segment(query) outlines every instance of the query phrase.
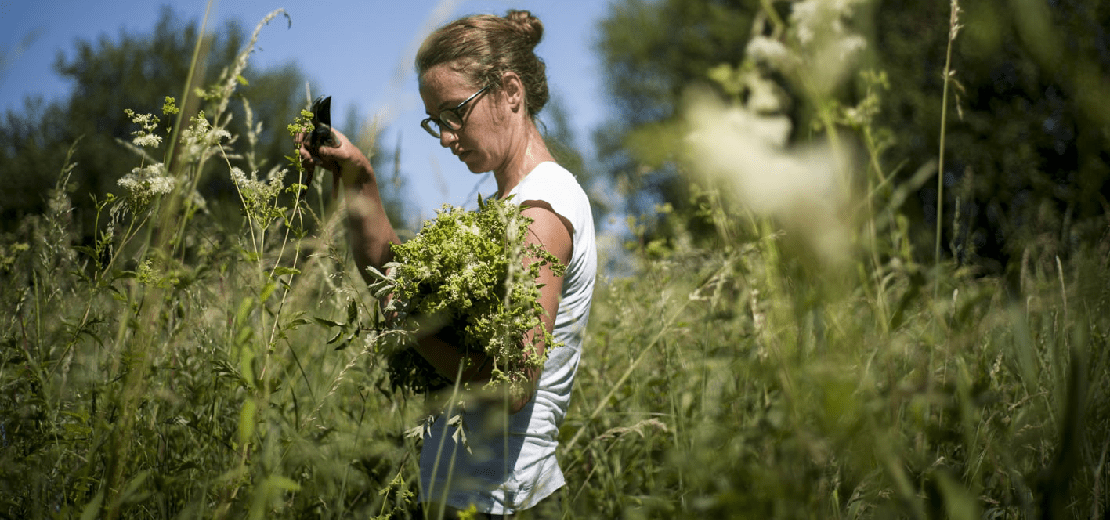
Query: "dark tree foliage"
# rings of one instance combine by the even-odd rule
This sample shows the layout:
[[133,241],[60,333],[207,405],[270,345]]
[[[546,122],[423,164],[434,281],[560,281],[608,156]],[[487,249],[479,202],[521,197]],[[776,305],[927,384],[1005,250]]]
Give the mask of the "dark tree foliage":
[[[1085,91],[1092,82],[1105,88],[1110,66],[1110,6],[1105,2],[1062,0],[1039,2],[965,1],[952,61],[955,99],[951,100],[945,151],[943,226],[945,253],[990,271],[1001,271],[1029,254],[1067,257],[1067,252],[1099,239],[1107,228],[1107,192],[1110,187],[1110,103]],[[885,97],[880,123],[896,131],[897,141],[888,153],[894,159],[918,165],[937,155],[945,53],[948,37],[949,5],[945,2],[886,0],[879,3],[876,47],[882,68],[888,71],[892,87]],[[927,185],[912,210],[919,228],[930,240],[919,240],[919,245],[931,244],[937,216],[935,183]]]
[[[205,108],[192,91],[197,87],[206,87],[217,80],[222,69],[230,66],[248,39],[239,23],[231,23],[205,38],[202,55],[191,91],[186,95],[186,81],[199,33],[195,20],[183,24],[168,6],[150,34],[134,34],[121,31],[115,40],[104,34],[95,42],[79,40],[70,56],[59,53],[54,69],[72,85],[70,98],[48,103],[40,99],[27,99],[23,113],[7,112],[0,121],[0,164],[4,164],[5,189],[0,191],[0,231],[12,232],[24,216],[42,213],[49,188],[53,187],[69,148],[78,141],[73,159],[77,164],[70,181],[75,216],[87,238],[91,236],[93,223],[93,195],[102,199],[105,193],[119,191],[116,181],[141,163],[139,158],[116,140],[129,141],[136,127],[123,112],[126,107],[138,113],[154,113],[163,119],[160,134],[174,122],[160,113],[166,95],[175,97],[179,107]],[[229,130],[242,138],[235,148],[245,150],[245,113],[238,98],[249,98],[255,123],[263,122],[255,153],[263,173],[289,153],[290,140],[285,128],[304,105],[304,76],[293,64],[263,72],[249,67],[243,74],[248,83],[240,86],[232,103],[233,118]],[[201,181],[201,193],[216,203],[236,197],[229,177],[210,173]],[[166,142],[153,152],[159,160],[166,149]],[[247,164],[241,159],[235,164],[247,171]]]
[[658,202],[670,202],[680,214],[689,215],[692,210],[690,186],[667,165],[657,169],[645,169],[627,152],[626,139],[634,129],[675,118],[680,98],[684,89],[691,84],[706,82],[709,69],[722,63],[737,64],[742,60],[753,18],[760,5],[759,0],[623,0],[611,4],[611,13],[601,24],[597,47],[607,78],[608,94],[613,103],[614,120],[595,132],[594,138],[602,168],[625,194],[632,213],[644,213]]
[[[1110,3],[1079,0],[962,0],[961,28],[955,41],[945,149],[942,255],[995,274],[1027,261],[1060,256],[1106,237],[1110,184],[1110,103],[1105,97],[1110,69]],[[690,208],[687,182],[673,170],[645,168],[627,152],[632,131],[672,120],[684,87],[704,81],[711,66],[742,63],[754,13],[763,7],[761,1],[625,0],[614,4],[611,15],[602,23],[598,49],[608,73],[615,118],[594,135],[605,171],[632,198],[631,211],[643,213],[653,203],[668,201],[678,209]],[[870,51],[873,61],[862,66],[884,70],[891,87],[882,93],[882,109],[874,124],[891,130],[895,140],[882,159],[905,182],[923,165],[938,158],[945,59],[949,33],[950,1],[875,0]],[[927,182],[905,206],[919,258],[931,260],[937,219],[936,182]],[[809,139],[807,121],[799,120],[795,139]],[[772,1],[782,17],[788,20],[790,2]],[[840,92],[847,105],[863,93]]]

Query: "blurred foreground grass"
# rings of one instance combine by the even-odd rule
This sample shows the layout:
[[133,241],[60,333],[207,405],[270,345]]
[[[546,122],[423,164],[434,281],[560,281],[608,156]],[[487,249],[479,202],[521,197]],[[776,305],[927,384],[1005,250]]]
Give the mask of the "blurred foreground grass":
[[[569,484],[561,491],[570,518],[959,518],[1104,517],[1108,508],[1110,421],[1108,338],[1110,331],[1108,243],[1086,244],[1065,261],[1029,250],[1016,284],[979,276],[954,264],[921,265],[912,257],[893,205],[860,221],[887,216],[877,234],[851,230],[853,244],[871,244],[830,263],[771,224],[711,195],[703,208],[718,231],[716,239],[634,243],[623,254],[631,273],[601,279],[559,455]],[[338,211],[284,183],[299,172],[242,170],[232,150],[252,155],[226,131],[226,109],[242,70],[239,62],[207,94],[206,114],[184,114],[167,136],[180,153],[170,166],[144,155],[126,194],[101,200],[100,240],[79,245],[70,216],[69,161],[65,161],[47,211],[0,241],[0,392],[0,516],[13,518],[319,518],[416,517],[416,440],[405,435],[430,410],[425,398],[393,391],[378,351],[377,309],[349,260]],[[233,177],[244,205],[240,209],[206,208],[190,188],[205,171]]]

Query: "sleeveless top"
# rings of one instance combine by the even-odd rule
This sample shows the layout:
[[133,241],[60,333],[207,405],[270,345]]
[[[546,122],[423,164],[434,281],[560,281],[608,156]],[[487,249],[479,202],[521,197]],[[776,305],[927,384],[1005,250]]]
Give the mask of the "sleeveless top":
[[553,162],[545,162],[537,166],[509,193],[516,204],[542,200],[572,225],[572,254],[564,276],[560,302],[552,333],[559,346],[547,349],[547,357],[534,394],[520,412],[506,416],[502,403],[471,405],[462,413],[466,446],[457,441],[456,426],[447,424],[446,413],[437,417],[423,440],[420,462],[421,481],[420,500],[443,503],[462,510],[474,504],[480,513],[506,514],[529,508],[565,484],[564,478],[555,456],[559,427],[567,411],[591,304],[596,274],[595,230],[589,200],[572,173]]

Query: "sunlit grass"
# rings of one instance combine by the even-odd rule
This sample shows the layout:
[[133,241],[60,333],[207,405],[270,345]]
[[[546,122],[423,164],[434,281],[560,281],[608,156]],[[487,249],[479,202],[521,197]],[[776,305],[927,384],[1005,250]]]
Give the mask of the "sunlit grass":
[[[793,166],[783,202],[759,199],[769,210],[750,212],[758,194],[716,184],[703,209],[718,231],[717,241],[635,246],[625,251],[633,276],[600,279],[569,414],[560,433],[559,458],[569,484],[560,491],[569,518],[1025,518],[1041,515],[1098,517],[1108,506],[1110,338],[1110,276],[1103,244],[1092,244],[1065,263],[1053,258],[1027,261],[1016,297],[997,279],[978,277],[954,264],[922,265],[911,255],[897,209],[906,192],[878,162],[879,142],[862,139],[869,166],[850,165],[851,172],[867,170],[866,189],[826,200],[825,226],[796,241],[798,216],[814,206],[792,202],[807,183],[808,165],[820,165],[824,190],[836,190],[838,169],[771,147],[742,150]],[[0,299],[7,311],[0,326],[0,516],[112,518],[415,518],[417,441],[406,435],[430,409],[424,397],[393,390],[376,342],[377,305],[351,264],[338,217],[302,205],[289,176],[233,168],[229,157],[249,153],[250,137],[220,134],[242,63],[232,65],[212,93],[203,118],[194,107],[166,137],[182,153],[171,171],[177,190],[129,193],[101,201],[101,239],[91,248],[76,245],[67,180],[73,165],[66,161],[45,214],[28,220],[20,235],[0,243]],[[230,224],[202,207],[192,188],[204,162],[237,180],[244,219]],[[861,106],[827,108],[830,134]],[[815,150],[833,155],[843,143],[830,141]],[[725,124],[704,114],[692,124]],[[141,168],[171,162],[136,158]],[[853,127],[866,135],[870,122],[865,116]],[[720,139],[746,139],[745,135],[716,132]],[[825,232],[845,239],[830,247]]]

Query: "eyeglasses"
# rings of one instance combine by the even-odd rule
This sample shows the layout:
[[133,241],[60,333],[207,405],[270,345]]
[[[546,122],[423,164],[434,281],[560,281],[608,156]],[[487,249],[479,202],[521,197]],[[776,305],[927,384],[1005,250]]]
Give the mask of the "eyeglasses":
[[429,117],[421,121],[421,126],[431,135],[436,138],[440,138],[443,129],[456,132],[463,127],[463,110],[465,106],[489,88],[489,84],[476,92],[458,105],[452,109],[443,110],[438,117]]

